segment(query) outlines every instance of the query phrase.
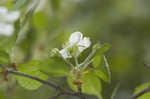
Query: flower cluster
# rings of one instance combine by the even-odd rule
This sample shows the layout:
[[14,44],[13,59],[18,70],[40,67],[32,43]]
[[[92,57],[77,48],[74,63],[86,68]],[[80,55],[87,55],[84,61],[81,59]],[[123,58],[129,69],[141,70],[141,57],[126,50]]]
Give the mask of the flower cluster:
[[72,33],[69,39],[69,42],[67,46],[58,52],[62,55],[63,58],[67,59],[68,58],[72,58],[72,56],[69,51],[70,48],[77,47],[78,48],[78,52],[80,53],[91,45],[91,42],[89,38],[87,37],[83,37],[82,33],[80,32],[76,32]]
[[18,11],[10,11],[9,13],[8,9],[2,6],[0,6],[0,35],[3,35],[8,36],[12,35],[13,31],[14,33],[14,28],[13,23],[19,18],[20,14],[20,12]]

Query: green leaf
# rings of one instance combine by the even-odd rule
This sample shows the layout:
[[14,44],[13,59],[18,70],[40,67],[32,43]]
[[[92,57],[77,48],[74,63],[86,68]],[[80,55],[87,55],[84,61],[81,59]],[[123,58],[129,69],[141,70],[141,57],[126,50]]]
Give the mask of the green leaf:
[[[139,86],[135,89],[134,94],[136,94],[148,87],[150,86],[150,85],[149,81],[148,83],[145,83]],[[150,99],[150,92],[146,93],[139,97],[138,99]]]
[[93,73],[97,76],[100,77],[103,81],[108,82],[109,80],[108,76],[102,71],[100,69],[96,69],[96,71],[95,69]]
[[0,50],[0,64],[2,64],[8,66],[9,65],[11,61],[8,53],[2,50]]
[[99,55],[101,52],[101,54],[109,50],[110,49],[110,45],[106,43],[107,44],[101,45],[101,46],[99,50],[98,51]]
[[[39,68],[40,64],[40,63],[41,62],[37,61],[33,60],[35,61],[31,61],[27,63],[23,64],[19,64],[19,67],[16,69],[19,71],[29,75],[37,77],[43,80],[47,80],[48,78],[48,76],[41,72]],[[32,80],[32,79],[20,76],[15,76],[15,77],[18,81],[20,85],[26,89],[30,90],[34,90],[38,88],[42,85],[41,83],[35,80]]]
[[95,68],[98,67],[101,63],[102,59],[102,55],[98,55],[94,57],[93,65]]
[[98,43],[94,45],[93,48],[94,49],[96,49],[97,50],[95,56],[100,55],[104,53],[110,49],[110,45],[106,43],[102,45],[103,44]]
[[67,76],[69,73],[70,72],[69,65],[66,64],[62,58],[56,57],[54,58],[50,58],[42,61],[40,68],[41,70],[42,71],[49,74],[51,76]]
[[102,44],[98,43],[94,45],[93,50],[96,50],[96,52],[94,56],[93,66],[96,67],[98,67],[101,63],[103,54],[107,51],[109,51],[107,50],[111,47],[110,46],[109,44],[100,45]]
[[[102,89],[102,86],[100,80],[97,76],[93,75],[91,73],[89,74],[84,75],[81,79],[82,82],[83,80],[82,92],[90,95],[95,95],[99,97],[99,99],[102,99],[101,93]],[[75,85],[73,85],[73,76],[72,78],[71,76],[67,78],[68,83],[71,88],[75,91],[77,91],[77,89]]]

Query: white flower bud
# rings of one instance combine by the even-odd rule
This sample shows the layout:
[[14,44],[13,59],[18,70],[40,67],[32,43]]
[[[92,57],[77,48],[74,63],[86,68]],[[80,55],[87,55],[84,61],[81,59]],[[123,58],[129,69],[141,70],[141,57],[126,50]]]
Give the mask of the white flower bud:
[[71,45],[73,45],[79,43],[82,38],[82,33],[80,32],[76,32],[72,33],[69,39],[70,46]]
[[72,33],[69,39],[69,43],[68,46],[67,46],[63,49],[58,52],[62,55],[62,57],[66,59],[66,58],[70,58],[73,56],[69,55],[68,54],[68,49],[74,46],[77,46],[79,53],[80,53],[91,45],[90,39],[86,37],[85,36],[82,40],[82,33],[80,32],[76,32]]

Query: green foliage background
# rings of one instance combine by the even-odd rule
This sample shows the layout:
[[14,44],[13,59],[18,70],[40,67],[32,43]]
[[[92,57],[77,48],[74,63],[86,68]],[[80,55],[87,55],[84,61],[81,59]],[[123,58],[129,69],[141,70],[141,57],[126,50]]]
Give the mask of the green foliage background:
[[[115,98],[116,99],[128,99],[133,93],[135,88],[145,82],[150,82],[149,74],[150,76],[150,71],[142,65],[145,63],[150,64],[150,22],[149,24],[150,18],[150,0],[44,0],[46,2],[42,10],[33,13],[31,9],[25,16],[24,13],[28,7],[34,0],[0,0],[0,5],[7,6],[10,10],[14,9],[18,9],[22,12],[21,16],[23,21],[21,25],[25,24],[22,28],[22,33],[17,41],[16,46],[14,52],[15,57],[12,58],[14,62],[21,63],[26,62],[32,59],[36,60],[43,59],[49,55],[49,50],[56,47],[61,49],[61,45],[67,41],[70,34],[75,31],[81,31],[85,36],[89,36],[93,44],[100,41],[101,43],[108,42],[111,46],[110,50],[106,53],[109,63],[111,67],[112,77],[112,83],[110,84],[106,83],[102,81],[102,88],[103,86],[102,94],[105,99],[109,99],[116,85],[120,83],[120,87]],[[52,89],[45,86],[40,87],[38,90],[33,90],[31,91],[24,89],[19,85],[15,85],[15,80],[10,77],[11,81],[8,83],[0,83],[0,99],[45,99],[50,96],[55,94],[56,92]],[[59,85],[65,87],[63,88],[68,88],[65,78],[60,78],[50,77],[49,80],[54,82]],[[11,46],[12,40],[8,38],[10,42],[8,44],[4,44],[0,43],[1,50]],[[75,97],[62,96],[58,99],[78,99]],[[89,96],[88,99],[98,99],[93,96]],[[0,42],[2,42],[4,38],[0,36]],[[5,47],[4,45],[10,45]]]

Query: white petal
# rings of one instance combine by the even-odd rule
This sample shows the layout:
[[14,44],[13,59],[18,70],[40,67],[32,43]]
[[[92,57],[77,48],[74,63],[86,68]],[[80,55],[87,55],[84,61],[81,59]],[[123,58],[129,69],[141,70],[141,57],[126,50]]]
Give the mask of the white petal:
[[12,22],[16,21],[19,17],[20,16],[20,12],[18,11],[12,11],[8,13],[7,13],[5,17],[5,21],[8,22]]
[[5,22],[5,17],[8,12],[8,9],[4,7],[1,6],[0,9],[0,22]]
[[0,6],[0,15],[3,14],[7,13],[8,11],[8,9],[2,6]]
[[89,47],[91,44],[91,42],[89,38],[85,37],[77,44],[78,46],[79,51],[81,52],[85,49]]
[[72,58],[70,57],[72,56],[68,55],[67,50],[66,48],[63,49],[58,52],[62,55],[62,57],[66,59],[67,58]]
[[0,35],[3,35],[8,36],[12,35],[12,34],[14,30],[14,29],[13,25],[9,24],[0,24]]
[[71,44],[72,46],[80,42],[81,39],[82,41],[82,33],[80,32],[76,32],[72,33],[69,39],[70,46]]

